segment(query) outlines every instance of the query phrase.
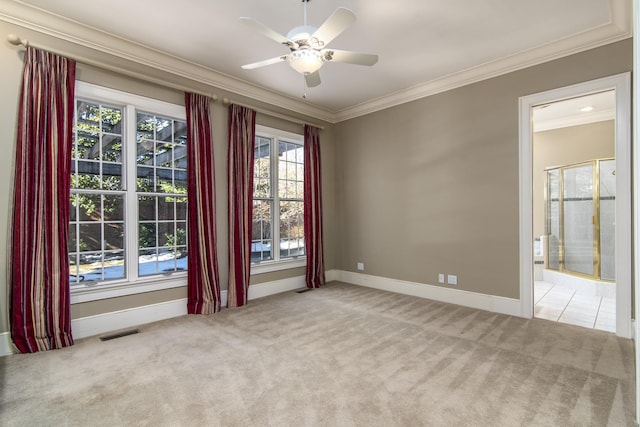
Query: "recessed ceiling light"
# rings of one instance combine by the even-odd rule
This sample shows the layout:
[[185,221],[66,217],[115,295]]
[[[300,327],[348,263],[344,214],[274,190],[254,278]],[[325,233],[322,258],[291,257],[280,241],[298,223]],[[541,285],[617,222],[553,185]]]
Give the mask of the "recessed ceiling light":
[[585,112],[590,112],[594,110],[594,107],[592,106],[587,106],[580,108],[580,110],[578,111]]

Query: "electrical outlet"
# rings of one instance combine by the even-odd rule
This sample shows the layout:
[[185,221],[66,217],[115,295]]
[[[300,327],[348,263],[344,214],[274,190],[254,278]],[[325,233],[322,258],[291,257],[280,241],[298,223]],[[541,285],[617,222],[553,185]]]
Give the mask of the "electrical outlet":
[[360,262],[358,262],[357,265],[357,270],[362,271],[364,270],[364,263]]
[[445,283],[445,274],[440,273],[438,276],[438,280],[441,284]]
[[457,276],[455,275],[449,275],[448,274],[447,279],[448,284],[453,285],[457,285]]

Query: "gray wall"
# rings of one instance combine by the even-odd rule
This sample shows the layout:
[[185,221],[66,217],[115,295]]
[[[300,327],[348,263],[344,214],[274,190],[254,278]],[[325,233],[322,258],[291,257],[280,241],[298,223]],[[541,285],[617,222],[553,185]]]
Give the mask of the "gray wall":
[[545,203],[544,199],[545,169],[554,166],[568,165],[596,159],[615,157],[615,120],[600,122],[533,133],[533,223],[534,236],[538,237],[545,234]]
[[[0,158],[0,242],[5,242],[7,255],[10,249],[9,239],[15,151],[15,135],[17,106],[23,63],[23,49],[12,46],[6,41],[0,42],[0,100],[0,148],[4,154]],[[216,177],[216,188],[218,247],[221,287],[226,290],[228,282],[227,166],[227,108],[219,101],[211,104]],[[302,116],[212,87],[192,82],[185,82],[176,77],[113,57],[98,53],[0,21],[0,34],[15,33],[33,42],[74,54],[109,62],[122,68],[180,84],[184,84],[206,93],[215,93],[219,98],[228,97],[238,102],[268,108],[304,120]],[[331,125],[327,123],[320,135],[322,160],[325,244],[326,249],[325,260],[328,269],[336,268],[335,247],[335,143]],[[184,105],[184,92],[140,81],[120,74],[78,64],[77,79],[83,81],[153,98]],[[72,319],[167,301],[186,297],[186,287],[171,289],[72,305]],[[0,333],[8,330],[7,286],[8,272],[8,255],[0,258]],[[251,276],[251,284],[254,284],[303,275],[304,267]],[[292,132],[302,132],[302,126],[280,119],[258,113],[256,121],[260,124]]]
[[338,226],[339,268],[356,272],[356,262],[363,262],[367,274],[436,285],[439,273],[458,275],[458,289],[519,299],[519,244],[518,99],[522,96],[632,70],[632,44],[631,39],[473,84],[344,122],[336,125],[338,180]]

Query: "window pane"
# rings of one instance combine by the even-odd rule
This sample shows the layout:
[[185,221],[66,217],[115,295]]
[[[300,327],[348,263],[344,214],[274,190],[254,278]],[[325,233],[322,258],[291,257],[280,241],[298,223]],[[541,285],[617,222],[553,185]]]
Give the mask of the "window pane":
[[138,263],[138,275],[143,276],[157,274],[159,271],[157,261],[157,251],[154,247],[153,249],[143,249],[139,250]]
[[174,124],[174,143],[178,144],[185,145],[187,141],[187,130],[185,121],[175,120],[173,124]]
[[174,223],[160,222],[158,225],[158,247],[167,246],[175,246]]
[[155,120],[153,115],[141,113],[137,113],[137,132],[140,137],[148,138],[153,139],[155,128]]
[[102,146],[102,151],[103,161],[122,163],[122,140],[121,136],[117,135],[103,135]]
[[174,193],[179,194],[186,195],[187,193],[188,185],[187,181],[188,177],[186,171],[178,170],[174,170]]
[[77,215],[77,209],[79,201],[78,200],[78,195],[72,193],[70,196],[70,221],[76,221]]
[[78,267],[78,259],[76,254],[70,254],[69,257],[69,265],[70,285],[72,285],[70,286],[77,285],[81,280]]
[[176,262],[176,269],[179,270],[187,270],[188,266],[188,261],[187,250],[186,246],[184,246],[176,248],[175,252]]
[[148,196],[138,196],[138,216],[139,220],[156,220],[156,197]]
[[156,117],[156,141],[164,141],[171,142],[173,138],[172,123],[172,119],[166,118]]
[[174,153],[174,168],[178,169],[182,169],[187,170],[187,153],[186,146],[182,145],[177,145],[173,147]]
[[153,192],[154,188],[154,169],[150,167],[140,167],[140,165],[137,169],[137,192]]
[[254,152],[254,197],[271,197],[271,157],[270,153],[271,149],[271,140],[266,138],[257,137]]
[[97,135],[100,129],[100,118],[99,105],[95,103],[84,101],[77,101],[77,119],[76,126],[77,130],[91,134]]
[[102,255],[99,251],[98,253],[84,253],[79,255],[78,276],[76,280],[90,282],[101,281],[103,277],[102,272]]
[[105,221],[124,221],[124,211],[123,207],[124,201],[122,195],[103,195],[103,213]]
[[172,156],[173,148],[172,150],[173,145],[164,143],[156,143],[155,161],[155,165],[159,167],[171,168],[173,164]]
[[104,229],[105,249],[112,250],[120,249],[120,250],[124,249],[124,223],[106,223]]
[[141,139],[140,134],[138,134],[137,153],[137,165],[152,165],[154,157],[154,143],[146,139]]
[[100,166],[100,162],[82,161],[78,161],[77,164],[76,174],[72,176],[72,188],[83,189],[101,189]]
[[102,219],[101,212],[101,196],[97,194],[75,194],[75,202],[77,205],[79,212],[79,221],[99,221]]
[[300,145],[286,142],[279,142],[279,161],[278,165],[279,175],[278,189],[280,198],[291,199],[298,199],[302,198],[302,192],[298,190],[302,187],[304,177],[303,170],[303,164],[297,162],[298,158],[297,153],[303,149]]
[[174,197],[158,197],[158,219],[163,220],[173,220],[175,215],[174,214]]
[[187,198],[185,197],[177,197],[176,200],[176,219],[181,220],[186,220],[187,218]]
[[117,164],[103,163],[102,165],[103,173],[102,188],[106,190],[120,190],[123,188],[122,183],[122,164]]
[[263,200],[254,200],[252,234],[252,261],[260,261],[273,259],[272,250],[272,202]]
[[304,227],[303,202],[293,201],[281,201],[280,206],[280,258],[304,255]]
[[139,226],[139,235],[138,237],[139,241],[138,248],[153,248],[157,246],[156,243],[157,242],[156,235],[156,223],[140,223]]
[[186,245],[187,243],[187,226],[186,222],[177,222],[176,225],[176,245],[181,246]]
[[80,251],[84,252],[95,251],[100,251],[102,248],[102,227],[100,223],[92,223],[88,224],[79,224],[79,234],[80,232],[79,241]]
[[76,224],[71,224],[69,231],[68,248],[68,252],[71,253],[76,252],[76,247],[77,243],[76,239],[77,234],[76,231]]
[[101,110],[102,131],[107,133],[118,134],[122,134],[122,109],[115,107],[107,107],[103,106]]
[[171,193],[173,192],[172,177],[172,169],[166,169],[156,168],[156,192],[166,192]]
[[124,251],[113,251],[111,252],[105,252],[104,259],[103,280],[108,280],[121,279],[125,277],[125,266]]
[[83,159],[88,159],[90,158],[95,159],[98,152],[99,142],[99,132],[92,133],[78,129],[76,138],[74,142],[74,146],[72,156],[76,158]]

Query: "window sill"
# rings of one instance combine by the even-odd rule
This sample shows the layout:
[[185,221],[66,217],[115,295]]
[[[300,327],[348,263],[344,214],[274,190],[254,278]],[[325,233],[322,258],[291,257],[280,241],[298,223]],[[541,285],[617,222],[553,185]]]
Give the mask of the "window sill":
[[175,274],[168,276],[156,276],[132,283],[126,282],[109,282],[97,284],[80,285],[71,289],[71,304],[81,303],[142,293],[173,288],[182,287],[187,285],[187,274]]
[[271,272],[295,268],[302,267],[306,266],[306,257],[301,257],[291,260],[281,261],[275,262],[271,261],[267,261],[256,264],[251,264],[251,275]]

